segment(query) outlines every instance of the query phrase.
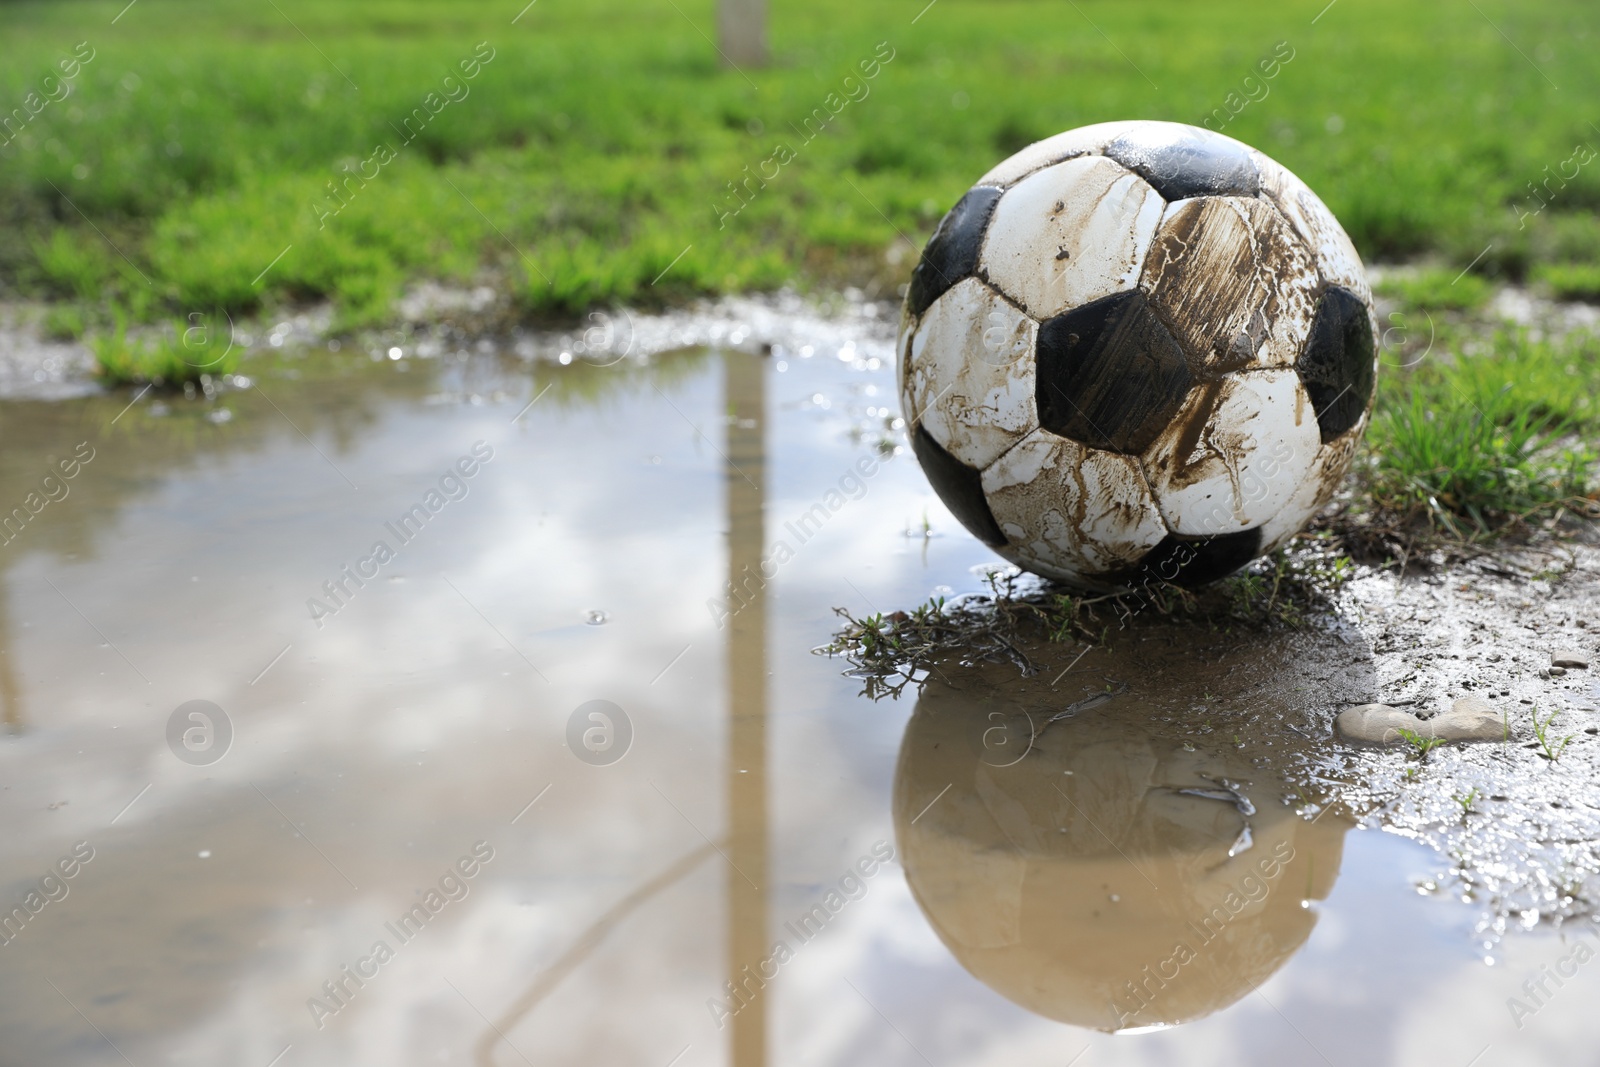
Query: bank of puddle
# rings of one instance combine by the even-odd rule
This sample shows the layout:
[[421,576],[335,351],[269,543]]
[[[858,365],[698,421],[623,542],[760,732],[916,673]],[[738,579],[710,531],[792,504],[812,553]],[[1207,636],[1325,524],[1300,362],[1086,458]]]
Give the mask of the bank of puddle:
[[[0,1063],[571,1064],[1545,1063],[1588,1056],[1595,977],[1588,922],[1485,935],[1485,901],[1434,890],[1452,859],[1383,828],[1361,760],[1326,734],[1328,714],[1378,690],[1372,649],[1350,621],[1331,617],[1301,631],[1220,630],[1150,616],[1094,647],[1040,645],[1031,677],[1009,664],[943,665],[896,699],[866,700],[841,661],[812,654],[836,627],[835,606],[881,612],[979,588],[993,557],[948,517],[903,446],[887,328],[632,359],[531,363],[508,353],[303,352],[252,358],[210,398],[103,393],[54,402],[0,401],[0,502],[31,512],[1,551],[6,842],[0,860],[15,912],[0,954]],[[172,733],[173,710],[199,699],[224,718]]]

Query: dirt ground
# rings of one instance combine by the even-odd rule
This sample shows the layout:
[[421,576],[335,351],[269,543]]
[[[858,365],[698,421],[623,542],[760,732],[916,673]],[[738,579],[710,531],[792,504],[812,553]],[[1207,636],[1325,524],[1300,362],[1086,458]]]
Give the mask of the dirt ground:
[[[1441,745],[1420,761],[1409,743],[1378,749],[1337,740],[1326,760],[1327,801],[1346,807],[1364,820],[1427,843],[1441,854],[1441,872],[1433,890],[1464,895],[1483,904],[1485,932],[1499,932],[1509,921],[1526,924],[1594,913],[1600,877],[1600,689],[1594,669],[1551,670],[1552,653],[1570,649],[1594,653],[1600,641],[1600,549],[1592,527],[1579,539],[1553,540],[1399,578],[1394,573],[1365,569],[1342,594],[1341,614],[1372,650],[1376,685],[1368,699],[1406,708],[1424,717],[1445,709],[1456,698],[1476,694],[1505,716],[1509,741]],[[1542,723],[1555,713],[1544,733],[1552,751],[1571,738],[1553,761],[1535,735],[1535,716]],[[1332,736],[1331,722],[1319,721],[1323,737]]]

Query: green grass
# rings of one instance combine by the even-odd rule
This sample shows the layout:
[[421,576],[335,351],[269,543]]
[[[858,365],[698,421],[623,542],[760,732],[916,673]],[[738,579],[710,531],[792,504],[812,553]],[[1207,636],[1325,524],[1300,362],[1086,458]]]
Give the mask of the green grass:
[[1549,728],[1559,713],[1559,709],[1553,709],[1543,721],[1540,720],[1536,706],[1532,711],[1533,727],[1537,743],[1541,750],[1540,755],[1552,763],[1559,759],[1562,754],[1575,737],[1575,734],[1556,739],[1548,733]]
[[1437,737],[1424,737],[1419,733],[1408,728],[1400,727],[1397,732],[1412,748],[1418,760],[1425,760],[1430,752],[1435,748],[1445,743],[1445,739]]
[[41,323],[41,333],[47,340],[66,341],[77,340],[83,336],[87,326],[83,310],[79,305],[69,303],[53,304],[46,310]]
[[1373,463],[1366,476],[1372,499],[1379,511],[1461,541],[1486,539],[1544,512],[1591,506],[1596,498],[1594,433],[1600,424],[1600,339],[1579,334],[1558,342],[1537,339],[1523,331],[1502,330],[1468,348],[1459,336],[1442,335],[1435,352],[1412,372],[1391,371],[1381,378],[1377,408],[1367,439]]
[[1415,271],[1388,275],[1374,288],[1378,294],[1392,298],[1407,307],[1416,309],[1470,311],[1481,308],[1492,295],[1493,286],[1486,278],[1455,269],[1441,268],[1425,268]]
[[[95,51],[66,98],[47,104],[0,154],[0,287],[160,320],[204,307],[240,312],[316,297],[335,300],[344,327],[380,321],[408,279],[489,280],[516,294],[528,315],[564,314],[609,301],[655,302],[790,281],[903,281],[914,248],[978,174],[1025,143],[1075,125],[1129,116],[1199,123],[1237,93],[1254,64],[1287,40],[1295,56],[1224,129],[1297,170],[1331,205],[1368,258],[1431,254],[1448,267],[1523,276],[1536,266],[1600,262],[1600,162],[1564,167],[1578,143],[1600,143],[1588,106],[1600,93],[1595,11],[1585,0],[1485,1],[1484,17],[1455,3],[1344,0],[1311,24],[1323,1],[1223,4],[943,0],[912,23],[921,2],[866,5],[835,0],[772,4],[773,67],[741,73],[723,68],[705,35],[715,33],[712,0],[536,3],[512,24],[520,3],[457,5],[438,0],[281,0],[275,5],[164,0],[61,3],[0,4],[0,107],[18,107],[79,41]],[[483,40],[495,51],[458,101],[443,106],[408,144],[397,129]],[[894,56],[812,141],[795,131],[882,41]],[[735,216],[729,189],[782,145],[794,154]],[[345,207],[329,217],[328,185],[345,181]],[[394,158],[372,164],[379,144]]]
[[1600,302],[1600,264],[1586,263],[1552,263],[1538,265],[1534,271],[1534,279],[1548,288],[1552,296],[1558,299]]
[[205,376],[218,376],[236,371],[241,352],[226,330],[213,330],[203,316],[173,322],[168,329],[151,331],[136,339],[130,337],[126,320],[119,314],[110,329],[89,337],[89,345],[102,380],[112,385],[146,383],[173,388],[200,381]]
[[1195,591],[1160,580],[1147,580],[1126,593],[1076,596],[1050,585],[1036,586],[996,570],[987,576],[990,593],[953,599],[933,598],[911,610],[857,617],[844,608],[833,609],[846,624],[816,653],[847,658],[864,682],[864,694],[874,698],[897,695],[946,656],[1012,662],[1027,675],[1044,669],[1024,648],[1049,655],[1053,646],[1068,643],[1105,644],[1113,631],[1128,627],[1141,617],[1177,617],[1213,627],[1302,628],[1319,612],[1327,609],[1355,570],[1351,561],[1328,550],[1326,543],[1314,538],[1252,562],[1242,572]]

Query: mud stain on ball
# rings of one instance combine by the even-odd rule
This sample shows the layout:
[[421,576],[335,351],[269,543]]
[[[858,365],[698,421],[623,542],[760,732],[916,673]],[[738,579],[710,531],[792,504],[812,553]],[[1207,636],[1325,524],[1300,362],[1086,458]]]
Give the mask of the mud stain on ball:
[[982,489],[1009,543],[1000,552],[1023,566],[1023,560],[1071,558],[1082,561],[1069,577],[1074,579],[1123,569],[1134,564],[1166,534],[1166,528],[1136,459],[1089,447],[1040,429],[983,472]]
[[1311,320],[1312,302],[1321,283],[1314,264],[1281,215],[1267,203],[1233,197],[1215,197],[1171,204],[1146,262],[1140,288],[1149,294],[1151,304],[1189,355],[1196,378],[1213,377],[1235,371],[1292,364]]
[[1260,525],[1278,514],[1291,499],[1314,466],[1322,443],[1294,370],[1285,368],[1232,376],[1197,387],[1181,414],[1143,457],[1144,470],[1169,528],[1181,535],[1221,534]]

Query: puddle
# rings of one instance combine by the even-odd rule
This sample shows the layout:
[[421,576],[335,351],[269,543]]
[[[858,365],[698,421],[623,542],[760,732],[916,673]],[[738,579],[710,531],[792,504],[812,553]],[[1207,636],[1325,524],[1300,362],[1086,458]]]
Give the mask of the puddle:
[[1588,1009],[1600,982],[1582,925],[1507,934],[1484,965],[1477,906],[1416,887],[1438,874],[1440,853],[1353,820],[1316,787],[1319,717],[1395,677],[1358,620],[1273,638],[1153,624],[1063,669],[1080,648],[1046,649],[1056,668],[1025,679],[1007,665],[951,670],[901,700],[867,701],[839,662],[811,654],[836,628],[835,606],[884,611],[980,586],[971,569],[994,560],[939,507],[898,437],[888,326],[765,356],[695,350],[609,366],[529,364],[509,353],[372,360],[364,351],[248,360],[249,384],[199,401],[111,395],[0,402],[0,505],[50,498],[0,550],[0,692],[4,723],[0,892],[17,905],[0,952],[0,1064],[578,1064],[1453,1063],[1581,1062],[1593,1041]]

